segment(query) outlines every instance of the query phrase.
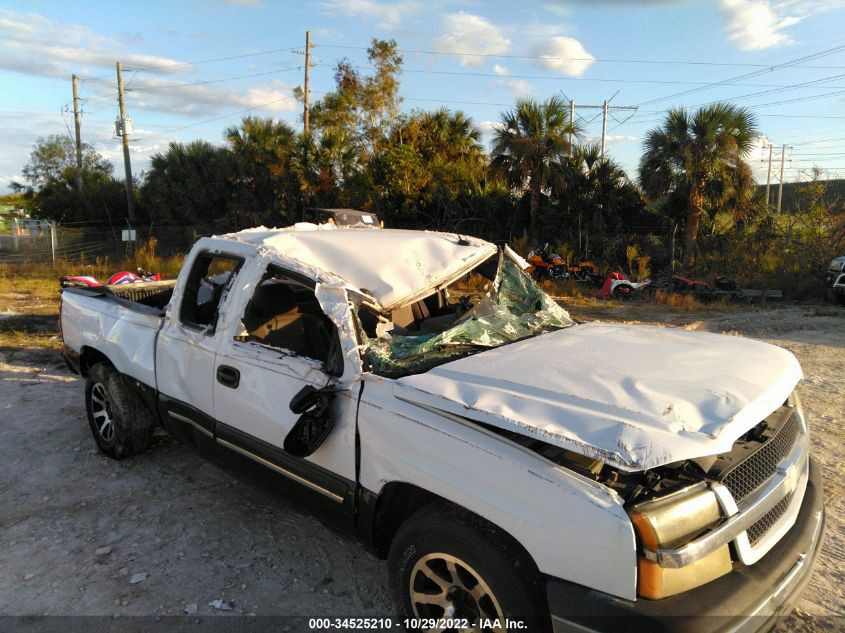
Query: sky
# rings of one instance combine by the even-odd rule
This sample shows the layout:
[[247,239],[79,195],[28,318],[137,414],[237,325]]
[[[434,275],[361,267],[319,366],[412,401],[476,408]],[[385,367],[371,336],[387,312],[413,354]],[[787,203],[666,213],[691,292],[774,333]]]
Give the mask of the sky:
[[637,109],[609,109],[606,150],[634,179],[644,137],[672,106],[690,108],[725,99],[750,109],[757,117],[760,141],[748,157],[759,183],[767,182],[768,144],[773,144],[772,183],[776,182],[785,144],[784,181],[805,180],[812,166],[820,166],[828,177],[845,177],[845,0],[532,0],[492,2],[473,0],[317,0],[302,2],[263,0],[78,1],[73,3],[44,0],[0,3],[0,193],[8,193],[11,180],[21,181],[21,172],[38,137],[73,133],[72,74],[79,75],[83,139],[114,164],[116,177],[123,176],[123,157],[113,126],[118,112],[115,61],[123,63],[127,111],[134,125],[130,143],[133,174],[142,175],[154,153],[165,152],[169,143],[202,139],[222,145],[224,130],[249,114],[274,117],[302,127],[302,109],[291,92],[303,84],[305,32],[312,32],[311,90],[314,101],[333,88],[333,66],[344,57],[368,74],[366,49],[372,38],[395,38],[405,60],[400,89],[404,110],[446,108],[468,113],[488,144],[502,113],[518,98],[573,100],[586,142],[601,138],[602,110],[584,107],[608,102]]

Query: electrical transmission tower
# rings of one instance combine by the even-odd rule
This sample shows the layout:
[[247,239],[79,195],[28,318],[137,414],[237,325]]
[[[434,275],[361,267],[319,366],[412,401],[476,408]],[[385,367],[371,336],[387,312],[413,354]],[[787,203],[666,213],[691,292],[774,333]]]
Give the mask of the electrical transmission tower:
[[[783,184],[785,163],[787,162],[786,155],[787,150],[793,147],[783,144],[780,150],[780,169],[778,179],[777,210],[777,214],[781,214]],[[768,158],[761,159],[761,163],[768,161],[766,192],[766,200],[765,204],[767,215],[769,210],[771,197],[770,192],[772,173],[772,165],[774,149],[774,145],[770,143],[763,146],[764,153],[768,148]]]
[[[628,106],[610,105],[610,101],[617,95],[614,94],[610,99],[606,100],[601,104],[595,105],[577,105],[582,109],[602,109],[602,115],[601,155],[602,159],[605,155],[608,111],[613,109],[618,110],[631,110],[636,111],[639,106]],[[574,99],[570,99],[570,118],[573,125],[575,120],[576,106]],[[570,157],[572,152],[572,145],[573,139],[572,134],[570,134]]]

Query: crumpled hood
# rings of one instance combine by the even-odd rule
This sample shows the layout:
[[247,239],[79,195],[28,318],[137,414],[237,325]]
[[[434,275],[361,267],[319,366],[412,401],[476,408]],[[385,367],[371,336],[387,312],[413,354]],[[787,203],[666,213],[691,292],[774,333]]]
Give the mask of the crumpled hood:
[[423,373],[397,379],[394,389],[398,398],[513,431],[595,458],[627,471],[647,469],[685,459],[717,454],[729,450],[736,439],[782,405],[803,375],[795,356],[780,347],[739,337],[655,327],[591,323],[567,328],[456,360]]

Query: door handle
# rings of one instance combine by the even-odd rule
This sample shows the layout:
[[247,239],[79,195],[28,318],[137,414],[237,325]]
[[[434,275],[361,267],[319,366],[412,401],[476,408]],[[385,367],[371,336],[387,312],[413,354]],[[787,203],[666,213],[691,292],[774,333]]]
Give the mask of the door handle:
[[240,372],[236,368],[226,365],[218,365],[216,372],[216,377],[218,382],[223,385],[230,388],[235,389],[239,386],[240,376]]

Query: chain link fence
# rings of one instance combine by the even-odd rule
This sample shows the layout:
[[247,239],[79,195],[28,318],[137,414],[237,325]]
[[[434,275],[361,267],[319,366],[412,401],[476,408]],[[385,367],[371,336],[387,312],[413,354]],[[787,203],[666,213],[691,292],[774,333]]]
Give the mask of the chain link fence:
[[155,239],[155,250],[157,254],[169,256],[181,252],[186,252],[203,233],[198,233],[192,225],[150,225],[135,227],[135,242],[124,241],[124,230],[97,223],[76,223],[64,225],[41,220],[25,223],[0,236],[0,263],[52,263],[65,260],[83,260],[88,261],[107,258],[119,260],[131,256],[134,248],[146,244],[151,238]]

